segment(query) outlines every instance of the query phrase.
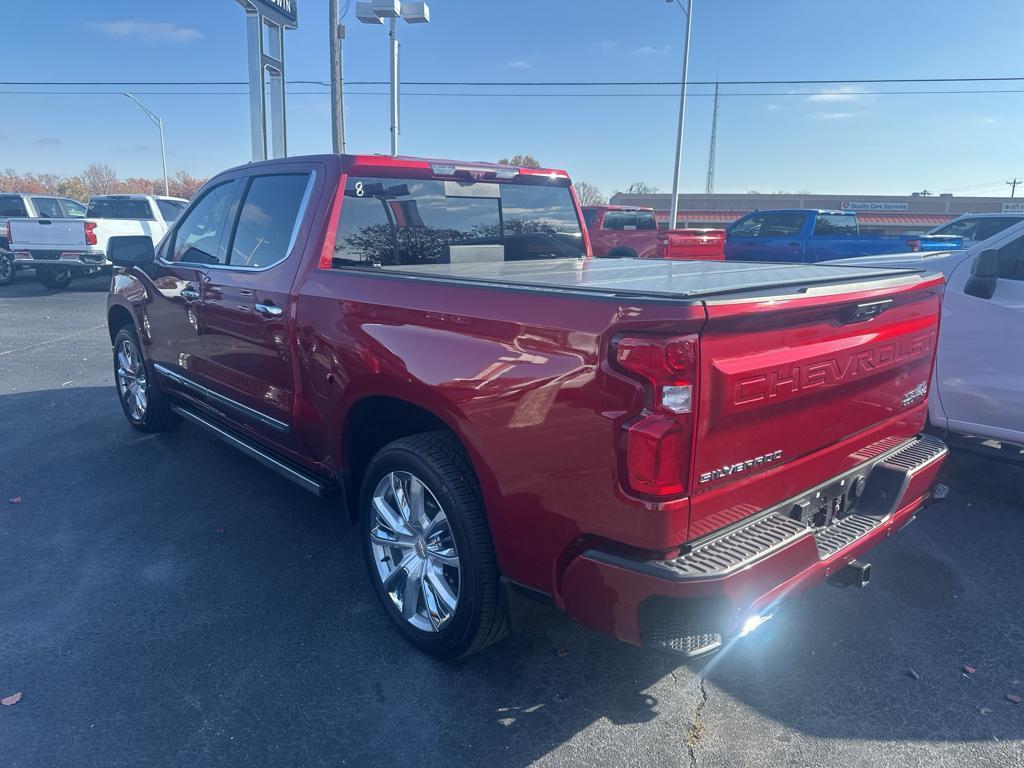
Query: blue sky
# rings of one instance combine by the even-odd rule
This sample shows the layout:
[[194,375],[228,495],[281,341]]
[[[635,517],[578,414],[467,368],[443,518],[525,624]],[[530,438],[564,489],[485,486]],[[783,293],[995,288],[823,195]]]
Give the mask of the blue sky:
[[[968,194],[1002,194],[1002,180],[1024,175],[1024,94],[874,95],[863,91],[924,89],[928,86],[809,86],[725,87],[722,101],[719,125],[716,191],[793,191],[903,194],[924,188]],[[850,4],[811,0],[695,0],[690,80],[1024,76],[1021,58],[1024,4],[1017,0],[989,0],[968,5],[959,0],[861,0]],[[401,153],[475,160],[527,152],[609,193],[640,179],[667,191],[671,185],[677,98],[672,88],[638,87],[634,89],[586,88],[478,88],[484,96],[422,95],[475,89],[405,86],[402,104]],[[659,0],[433,0],[430,25],[400,25],[403,80],[678,80],[683,21],[679,7]],[[5,4],[2,80],[246,80],[244,15],[234,0],[178,0],[173,2],[38,0]],[[106,162],[122,175],[158,176],[160,168],[156,128],[114,87],[95,87],[93,95],[4,94],[4,119],[0,123],[0,168],[70,174],[93,162]],[[165,120],[170,168],[204,176],[249,159],[248,102],[238,85],[219,95],[169,95],[138,85],[131,90]],[[327,0],[298,0],[301,27],[286,36],[289,79],[328,80]],[[329,99],[326,88],[293,85],[289,98],[289,150],[292,155],[330,151]],[[349,151],[388,151],[388,101],[383,87],[351,87],[345,101]],[[346,20],[345,76],[350,80],[387,79],[387,29],[358,24],[353,9]],[[707,87],[694,87],[688,100],[682,190],[703,191],[712,108]],[[933,85],[953,89],[1022,89],[1022,83]],[[61,90],[2,86],[0,90]],[[652,96],[613,96],[630,90]]]

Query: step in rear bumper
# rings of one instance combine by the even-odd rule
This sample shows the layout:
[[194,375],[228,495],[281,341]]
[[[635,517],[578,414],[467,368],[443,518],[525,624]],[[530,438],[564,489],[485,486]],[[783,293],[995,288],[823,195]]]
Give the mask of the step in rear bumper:
[[[663,645],[681,625],[691,626],[693,637],[703,637],[708,651],[736,632],[747,618],[763,611],[785,596],[816,584],[904,525],[928,502],[947,451],[945,444],[931,435],[919,435],[835,478],[738,524],[694,543],[687,552],[672,560],[641,561],[600,549],[588,549],[567,567],[562,583],[562,595],[567,612],[582,623],[638,645]],[[797,505],[849,487],[860,477],[864,477],[863,489],[852,509],[831,525],[817,529],[794,518]]]

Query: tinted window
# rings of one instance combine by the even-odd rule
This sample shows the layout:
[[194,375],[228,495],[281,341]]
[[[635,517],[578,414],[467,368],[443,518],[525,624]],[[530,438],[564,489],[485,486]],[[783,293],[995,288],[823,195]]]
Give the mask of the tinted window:
[[598,211],[595,209],[583,209],[583,212],[585,224],[588,228],[592,228],[594,224],[597,217]]
[[38,197],[32,197],[32,203],[40,217],[45,218],[62,218],[63,214],[58,200],[54,198]]
[[244,199],[232,243],[229,263],[233,265],[255,268],[267,267],[279,263],[286,258],[299,211],[310,177],[308,173],[259,176],[253,178]]
[[657,230],[657,225],[656,220],[653,212],[637,212],[635,215],[636,228],[639,230]]
[[174,222],[186,205],[181,202],[160,199],[156,199],[156,203],[161,215],[166,222]]
[[1008,217],[986,217],[978,221],[977,226],[972,239],[979,240],[985,240],[996,235],[1005,229],[1018,223],[1024,219]]
[[62,198],[61,201],[65,210],[66,216],[72,218],[84,218],[86,214],[86,206],[74,200]]
[[219,264],[225,262],[224,249],[220,247],[222,236],[227,226],[229,210],[233,199],[236,181],[228,181],[211,189],[193,205],[175,230],[173,246],[169,251],[168,261],[185,262],[200,264]]
[[999,278],[1020,281],[1024,281],[1024,237],[1020,237],[998,249],[999,265]]
[[841,236],[858,236],[858,226],[856,216],[833,214],[818,215],[815,225],[814,234],[818,235]]
[[119,219],[128,220],[150,220],[154,218],[148,200],[118,199],[102,198],[91,200],[88,207],[87,216],[91,218]]
[[962,219],[950,223],[937,229],[933,230],[932,234],[951,236],[961,236],[967,239],[974,239],[974,233],[978,224],[978,219]]
[[635,219],[633,214],[623,211],[610,211],[605,214],[603,222],[602,228],[610,230],[622,230],[628,227],[633,227]]
[[583,255],[580,224],[568,189],[431,180],[426,181],[351,177],[347,181],[335,242],[334,265],[338,267],[355,265],[378,266],[513,260]]
[[761,231],[766,219],[766,215],[755,215],[741,220],[732,226],[728,231],[728,236],[747,237],[757,237],[761,235]]
[[768,215],[760,233],[760,237],[790,237],[798,234],[804,226],[805,214],[801,213],[775,213]]
[[0,195],[0,216],[7,217],[23,217],[27,216],[27,210],[21,197],[14,195]]

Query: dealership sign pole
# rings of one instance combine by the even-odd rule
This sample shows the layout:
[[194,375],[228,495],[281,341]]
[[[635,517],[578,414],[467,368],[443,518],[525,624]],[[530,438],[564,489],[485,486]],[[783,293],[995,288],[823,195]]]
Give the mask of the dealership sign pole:
[[271,140],[270,157],[285,157],[287,153],[287,135],[285,87],[284,30],[298,28],[297,0],[236,0],[246,12],[249,76],[252,161],[268,159],[267,129],[267,89],[270,95]]

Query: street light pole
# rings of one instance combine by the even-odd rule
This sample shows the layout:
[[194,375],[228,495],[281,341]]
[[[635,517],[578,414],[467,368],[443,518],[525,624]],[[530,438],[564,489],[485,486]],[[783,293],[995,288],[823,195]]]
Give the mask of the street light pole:
[[332,138],[333,153],[338,154],[344,154],[345,148],[344,110],[343,93],[343,42],[345,31],[344,25],[340,23],[339,12],[339,0],[330,0],[329,7],[331,86]]
[[157,126],[159,130],[164,184],[164,192],[165,196],[169,196],[169,188],[165,147],[164,132],[162,119],[156,115],[139,101],[136,97],[129,93],[123,91],[123,95],[127,97],[139,106],[142,110]]
[[399,43],[397,35],[397,17],[390,17],[390,64],[391,116],[391,156],[398,156],[399,112]]
[[[675,0],[683,12],[686,20],[683,56],[676,147],[673,177],[671,209],[669,227],[673,229],[678,226],[678,203],[680,168],[684,127],[684,122],[688,55],[693,5],[694,0],[689,0],[688,7],[684,7],[681,0]],[[674,0],[665,0],[669,3]]]

